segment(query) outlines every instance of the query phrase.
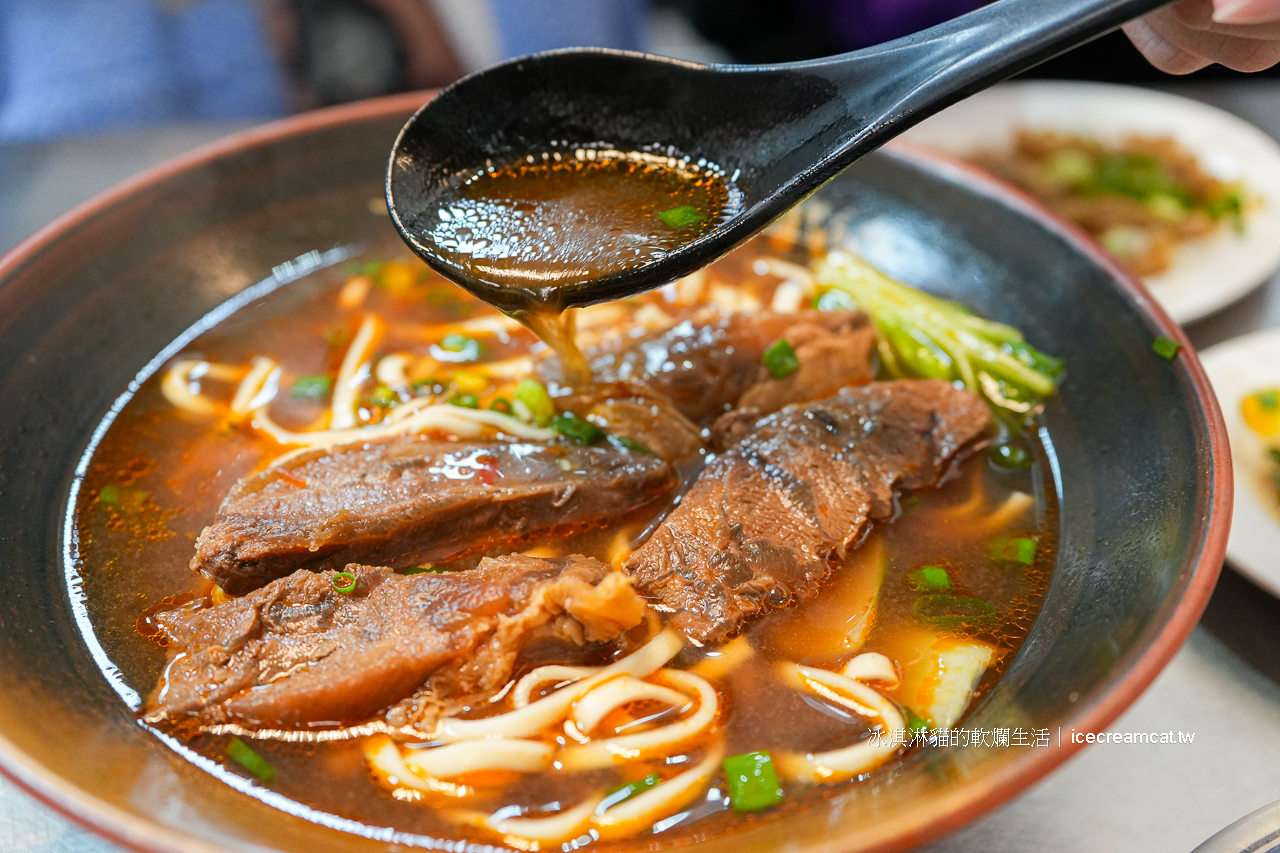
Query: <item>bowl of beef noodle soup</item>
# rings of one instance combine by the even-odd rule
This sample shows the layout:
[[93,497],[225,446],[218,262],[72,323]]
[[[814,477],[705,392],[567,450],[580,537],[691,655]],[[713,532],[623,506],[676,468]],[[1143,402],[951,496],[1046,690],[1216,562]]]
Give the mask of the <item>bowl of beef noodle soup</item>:
[[[907,846],[952,829],[1018,792],[1071,754],[1058,729],[1100,730],[1140,693],[1188,635],[1212,587],[1224,551],[1231,474],[1219,415],[1193,352],[1142,288],[1071,228],[1023,196],[936,154],[901,144],[867,158],[765,232],[704,270],[647,295],[576,310],[556,328],[581,351],[589,378],[529,330],[426,269],[398,240],[381,198],[386,151],[419,95],[310,114],[238,136],[162,166],[76,209],[0,262],[0,533],[5,591],[0,617],[0,766],[25,789],[116,841],[141,850],[642,849],[856,850]],[[659,212],[666,228],[697,227],[679,206]]]

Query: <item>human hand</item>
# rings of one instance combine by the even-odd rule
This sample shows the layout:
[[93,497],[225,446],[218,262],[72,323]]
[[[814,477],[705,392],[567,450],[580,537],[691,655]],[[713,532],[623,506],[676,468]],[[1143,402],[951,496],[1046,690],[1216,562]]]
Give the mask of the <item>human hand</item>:
[[1134,44],[1154,66],[1170,74],[1186,74],[1215,63],[1240,71],[1260,71],[1280,62],[1280,0],[1181,0],[1175,3],[1126,25],[1123,29]]

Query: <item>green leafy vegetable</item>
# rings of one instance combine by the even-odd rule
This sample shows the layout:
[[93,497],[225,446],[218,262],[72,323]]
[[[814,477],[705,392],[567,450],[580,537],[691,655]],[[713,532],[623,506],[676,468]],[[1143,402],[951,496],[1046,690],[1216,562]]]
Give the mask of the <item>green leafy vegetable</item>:
[[890,375],[928,377],[961,382],[971,391],[985,398],[997,413],[1016,421],[1024,421],[1036,413],[1043,400],[1054,392],[1063,370],[1063,362],[1030,346],[1016,328],[979,317],[961,305],[928,294],[891,279],[858,258],[844,252],[833,252],[815,269],[819,286],[844,290],[869,314],[877,329],[879,353],[884,368]]
[[448,399],[447,403],[455,406],[472,409],[479,409],[479,400],[477,396],[473,394],[456,394]]
[[986,452],[987,458],[998,467],[1009,469],[1025,469],[1031,467],[1033,459],[1031,454],[1023,448],[1014,444],[1006,443],[1002,443],[991,446]]
[[457,354],[455,361],[470,362],[478,360],[484,353],[484,346],[476,339],[457,333],[451,333],[444,337],[439,346],[444,351]]
[[382,408],[392,408],[401,403],[399,395],[396,391],[389,387],[385,386],[378,386],[369,397],[369,401],[373,404]]
[[654,455],[648,448],[638,442],[623,436],[612,434],[606,434],[606,440],[611,444],[618,448],[650,456]]
[[657,773],[651,773],[641,779],[623,783],[608,791],[596,810],[596,814],[602,814],[611,807],[634,797],[643,792],[653,788],[662,782],[662,778]]
[[756,812],[777,805],[784,798],[784,792],[779,784],[775,768],[768,751],[756,751],[726,758],[723,762],[731,804],[736,812]]
[[335,572],[332,580],[332,584],[335,591],[341,594],[349,594],[355,591],[358,583],[356,576],[349,572],[343,571]]
[[945,568],[938,566],[924,566],[920,568],[907,573],[905,577],[908,584],[913,590],[930,593],[941,592],[951,588],[951,581]]
[[843,290],[831,288],[822,291],[814,301],[814,307],[820,311],[852,310],[857,307],[851,295]]
[[332,387],[332,379],[326,375],[315,375],[313,376],[301,376],[295,381],[290,390],[290,395],[295,398],[309,400],[315,402],[320,402],[326,399]]
[[572,413],[558,414],[550,420],[550,428],[563,435],[579,445],[585,445],[590,444],[604,436],[604,431],[597,425],[589,421],[578,417]]
[[772,376],[779,379],[789,376],[799,368],[799,361],[790,343],[784,338],[778,340],[769,346],[763,353],[762,360]]
[[702,220],[706,217],[691,205],[683,205],[658,213],[660,220],[669,227],[677,230]]
[[948,594],[926,594],[918,597],[915,602],[913,608],[917,617],[935,627],[947,629],[959,628],[964,626],[983,627],[989,624],[998,611],[994,606],[982,599]]
[[526,379],[521,381],[514,391],[512,404],[514,412],[519,419],[545,427],[555,414],[555,407],[545,387],[535,379]]
[[993,541],[990,551],[991,557],[996,560],[1022,563],[1028,565],[1033,565],[1037,548],[1037,542],[1034,538],[1024,537],[1000,537]]
[[271,784],[276,778],[275,768],[265,759],[238,737],[233,737],[226,749],[227,756],[242,766],[265,784]]
[[1156,354],[1167,361],[1172,361],[1176,356],[1182,345],[1178,342],[1165,336],[1159,336],[1153,342],[1152,349]]
[[931,727],[930,721],[920,715],[910,708],[902,705],[901,708],[905,726],[908,732],[914,737],[925,735]]

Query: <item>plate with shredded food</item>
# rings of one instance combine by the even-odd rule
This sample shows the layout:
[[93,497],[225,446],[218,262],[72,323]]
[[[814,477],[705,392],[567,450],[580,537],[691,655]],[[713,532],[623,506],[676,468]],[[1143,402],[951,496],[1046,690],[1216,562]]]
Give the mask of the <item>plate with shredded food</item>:
[[1269,329],[1237,337],[1219,344],[1201,353],[1201,359],[1223,411],[1233,458],[1235,501],[1227,558],[1236,568],[1273,594],[1280,598],[1280,468],[1280,352],[1280,329]]
[[1225,307],[1263,283],[1280,265],[1280,144],[1250,123],[1212,106],[1177,96],[1138,87],[1075,81],[1027,81],[1007,84],[983,92],[922,123],[907,136],[961,157],[1034,195],[1077,224],[1146,281],[1156,299],[1179,323],[1190,323]]

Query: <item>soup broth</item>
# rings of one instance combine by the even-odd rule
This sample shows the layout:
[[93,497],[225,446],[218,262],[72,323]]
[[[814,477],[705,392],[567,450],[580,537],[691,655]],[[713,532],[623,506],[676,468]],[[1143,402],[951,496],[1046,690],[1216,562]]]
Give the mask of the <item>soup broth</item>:
[[[521,828],[493,817],[552,818],[593,797],[639,795],[704,765],[711,768],[675,809],[622,829],[588,821],[568,838],[542,841],[543,849],[650,836],[673,842],[737,827],[813,801],[863,777],[808,778],[803,758],[889,737],[887,719],[815,681],[857,660],[876,671],[860,682],[915,730],[950,729],[997,678],[1022,642],[1040,608],[1055,556],[1056,506],[1043,467],[999,468],[978,455],[951,470],[940,486],[901,494],[890,523],[878,525],[838,562],[817,598],[777,607],[722,643],[687,644],[647,683],[693,696],[695,676],[716,695],[714,721],[667,754],[586,767],[470,773],[452,779],[469,793],[424,790],[388,773],[378,756],[402,762],[439,745],[430,741],[401,745],[380,733],[294,732],[290,740],[197,732],[185,746],[301,807],[346,819],[354,833],[391,827],[407,835],[529,847]],[[291,436],[383,426],[413,407],[441,404],[477,412],[512,412],[514,404],[535,405],[520,391],[546,347],[528,331],[387,246],[340,267],[316,273],[241,311],[194,342],[165,373],[147,381],[111,426],[92,458],[77,507],[80,576],[93,629],[123,684],[145,697],[161,677],[170,651],[156,641],[155,615],[177,607],[212,607],[226,596],[188,568],[195,542],[235,483],[292,450]],[[589,355],[659,331],[738,313],[797,311],[817,294],[794,295],[808,255],[801,248],[768,236],[758,238],[703,272],[652,294],[576,312],[576,341]],[[705,451],[678,465],[682,484],[669,498],[598,523],[541,532],[434,564],[434,572],[469,571],[485,556],[516,552],[542,558],[578,553],[617,568],[667,514],[706,462]],[[515,681],[543,664],[600,668],[660,640],[668,614],[650,608],[645,629],[624,649],[603,642],[525,656],[505,688],[458,712],[466,720],[512,711]],[[721,768],[721,757],[769,752],[781,778],[756,816]],[[692,200],[655,173],[644,205],[612,207],[650,215],[685,202],[704,212],[707,224],[724,203],[722,186],[708,181]],[[610,712],[601,724],[619,733],[648,731],[697,714],[697,709],[641,700]],[[596,222],[610,255],[589,265],[593,274],[670,245],[630,240],[627,221]],[[553,279],[577,276],[584,262],[570,246],[531,259]],[[270,404],[236,410],[236,395],[254,369],[269,369],[256,389]],[[496,231],[486,251],[498,276],[513,257]],[[238,758],[244,745],[271,769],[270,780]],[[546,197],[510,199],[511,210],[531,204],[547,222]],[[887,748],[889,762],[928,741],[923,737]],[[534,685],[530,699],[556,695],[557,679]],[[638,167],[622,160],[587,166],[610,173]],[[572,730],[552,728],[561,749],[573,746]],[[554,188],[559,168],[539,165]],[[688,240],[698,226],[668,239]]]

